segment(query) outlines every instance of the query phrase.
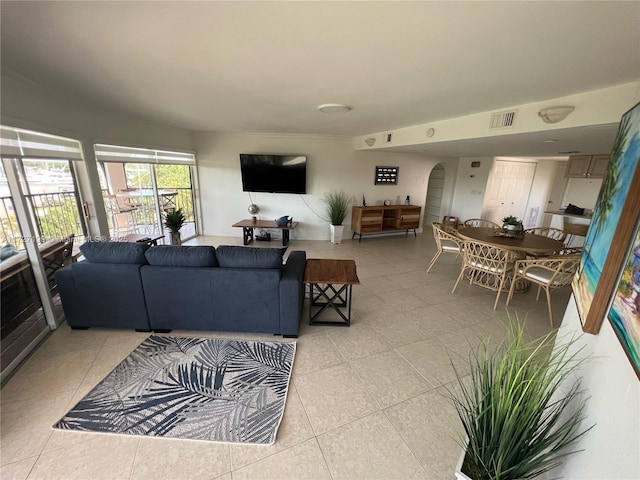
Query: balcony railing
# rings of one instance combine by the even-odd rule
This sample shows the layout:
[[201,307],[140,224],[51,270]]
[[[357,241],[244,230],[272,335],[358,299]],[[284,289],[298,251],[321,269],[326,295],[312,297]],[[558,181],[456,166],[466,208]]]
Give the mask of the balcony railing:
[[[132,206],[133,210],[129,212],[115,215],[113,211],[108,211],[108,223],[110,232],[114,235],[130,233],[158,234],[163,232],[164,228],[159,224],[158,217],[158,209],[156,205],[156,198],[151,189],[141,189],[137,191],[128,192],[123,195],[117,193],[119,208]],[[191,236],[195,234],[195,215],[191,187],[160,188],[158,197],[160,201],[159,209],[162,216],[171,208],[181,209],[185,217],[185,226],[191,224]],[[110,193],[103,188],[102,192],[104,197]],[[167,192],[176,192],[176,195],[168,195]],[[113,221],[118,223],[114,229]],[[126,215],[131,217],[121,218]]]
[[[84,236],[80,213],[75,192],[62,192],[58,193],[33,194],[26,197],[34,222],[34,228],[38,238],[38,242],[42,243],[47,240],[57,238],[65,238],[72,234],[78,237]],[[10,243],[20,249],[24,248],[23,237],[16,218],[13,200],[10,196],[0,197],[0,218],[2,222],[2,244]]]
[[[26,196],[34,221],[34,229],[38,237],[38,243],[55,238],[65,238],[74,233],[77,239],[86,235],[83,229],[75,192],[61,192],[57,193],[35,194]],[[16,218],[13,200],[10,196],[2,196],[0,200],[1,240],[3,245],[8,243],[19,249],[24,248],[23,237]],[[142,197],[141,205],[136,213],[136,230],[140,232],[153,233],[158,231],[158,220],[154,196]],[[171,188],[178,193],[173,200],[175,208],[181,208],[186,218],[186,224],[195,224],[195,216],[191,188]],[[112,228],[111,222],[112,218],[108,216],[109,227]]]

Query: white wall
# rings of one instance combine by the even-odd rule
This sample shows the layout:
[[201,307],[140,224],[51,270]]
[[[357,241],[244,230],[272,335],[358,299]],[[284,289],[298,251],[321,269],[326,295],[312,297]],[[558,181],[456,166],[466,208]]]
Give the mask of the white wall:
[[[575,335],[585,347],[584,355],[591,360],[581,370],[583,386],[588,389],[589,400],[584,411],[588,424],[595,424],[594,428],[584,436],[576,447],[585,450],[567,458],[560,467],[549,473],[549,478],[586,479],[598,480],[607,479],[640,479],[640,380],[636,375],[608,320],[604,318],[599,335],[583,334],[575,302],[572,298],[566,310],[558,337],[558,343],[563,343],[565,338]],[[636,92],[635,102],[640,101],[640,87]]]
[[35,84],[17,80],[9,76],[3,74],[1,80],[0,102],[2,106],[0,122],[4,125],[73,138],[82,142],[84,151],[84,162],[79,162],[76,169],[80,185],[82,200],[88,202],[92,218],[88,222],[89,234],[95,236],[108,234],[107,221],[101,196],[97,166],[92,149],[93,143],[111,143],[122,145],[163,149],[193,151],[193,138],[191,132],[149,122],[142,119],[117,114],[93,105],[86,104],[76,98],[66,98],[60,95],[43,89]]
[[[459,221],[463,221],[472,218],[482,218],[483,203],[486,191],[487,182],[493,163],[493,157],[461,157],[458,162],[458,166],[456,174],[455,193],[452,203],[450,214],[458,217]],[[475,161],[480,161],[480,167],[471,167],[471,163]]]
[[[553,160],[536,160],[537,164],[527,205],[524,219],[526,228],[531,228],[541,226],[545,217],[544,212],[547,208],[548,200],[551,189],[552,183],[557,172],[557,161]],[[534,214],[537,208],[537,216]]]
[[571,178],[569,178],[563,199],[563,205],[567,205],[569,203],[584,208],[593,209],[596,203],[598,194],[603,181],[603,179]]
[[584,412],[586,416],[584,426],[595,425],[581,440],[576,448],[585,450],[566,458],[561,466],[548,474],[548,478],[558,478],[586,480],[590,479],[597,480],[609,479],[622,480],[640,479],[640,381],[636,376],[609,322],[606,318],[598,335],[583,334],[575,302],[572,296],[569,302],[558,336],[559,342],[574,337],[578,337],[578,346],[584,346],[583,354],[588,360],[581,371],[582,385],[587,391],[588,398]]
[[[351,138],[330,136],[246,134],[200,132],[195,134],[195,141],[198,152],[198,169],[200,181],[200,195],[203,213],[203,234],[208,235],[241,236],[241,230],[230,226],[241,219],[249,218],[247,208],[250,203],[256,203],[260,208],[259,218],[271,220],[287,214],[300,223],[291,238],[300,239],[329,239],[329,229],[323,196],[325,192],[341,189],[353,196],[353,203],[361,206],[363,193],[368,205],[381,205],[385,199],[390,199],[392,203],[403,203],[406,196],[410,195],[412,204],[424,206],[429,173],[441,159],[398,153],[354,152]],[[239,157],[239,153],[303,154],[307,156],[307,195],[263,193],[248,193],[242,191]],[[398,186],[374,186],[375,166],[399,166]],[[345,221],[345,237],[351,237],[350,214]]]

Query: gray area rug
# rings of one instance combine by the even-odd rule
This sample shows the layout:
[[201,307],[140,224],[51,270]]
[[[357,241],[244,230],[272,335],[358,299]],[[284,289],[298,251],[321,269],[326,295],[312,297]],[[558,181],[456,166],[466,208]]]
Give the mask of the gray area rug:
[[296,347],[295,343],[264,342],[206,338],[191,338],[151,335],[54,426],[58,429],[169,437],[228,442],[271,444],[275,442],[276,434],[283,415]]

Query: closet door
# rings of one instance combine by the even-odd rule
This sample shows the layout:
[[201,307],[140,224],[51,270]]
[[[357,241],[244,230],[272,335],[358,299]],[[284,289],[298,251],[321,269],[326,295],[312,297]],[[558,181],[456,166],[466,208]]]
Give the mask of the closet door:
[[511,215],[523,220],[536,168],[536,162],[517,162],[501,160],[495,160],[487,185],[487,192],[485,198],[483,217],[501,224],[504,217]]

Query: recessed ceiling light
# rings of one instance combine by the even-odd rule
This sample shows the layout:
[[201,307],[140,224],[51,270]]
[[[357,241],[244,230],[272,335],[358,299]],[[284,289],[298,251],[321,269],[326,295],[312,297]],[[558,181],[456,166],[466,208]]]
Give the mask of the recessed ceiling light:
[[328,104],[322,104],[317,107],[319,111],[324,113],[331,114],[340,114],[349,112],[353,108],[347,105],[334,103],[330,103]]
[[545,142],[543,143],[555,143],[559,141],[556,139],[548,139],[543,141]]

